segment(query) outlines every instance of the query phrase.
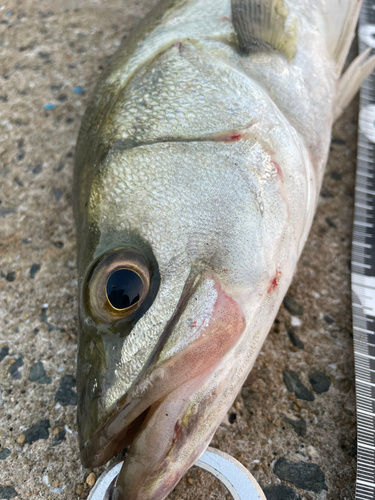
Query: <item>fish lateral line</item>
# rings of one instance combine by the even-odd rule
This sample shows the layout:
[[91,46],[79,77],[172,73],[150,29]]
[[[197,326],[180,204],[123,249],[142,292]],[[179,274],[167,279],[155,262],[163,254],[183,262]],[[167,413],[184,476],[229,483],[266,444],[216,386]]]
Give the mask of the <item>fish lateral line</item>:
[[171,137],[167,137],[154,140],[137,142],[137,141],[130,139],[117,139],[114,141],[110,151],[124,151],[157,144],[180,143],[209,142],[224,142],[231,143],[237,142],[249,135],[250,130],[253,125],[250,125],[249,127],[241,129],[237,129],[214,133],[199,137],[189,138]]

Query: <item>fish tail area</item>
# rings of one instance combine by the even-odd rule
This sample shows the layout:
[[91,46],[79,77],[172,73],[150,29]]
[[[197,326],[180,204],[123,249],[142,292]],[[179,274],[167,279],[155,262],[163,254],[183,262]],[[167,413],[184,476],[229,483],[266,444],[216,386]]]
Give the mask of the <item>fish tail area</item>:
[[336,63],[337,73],[339,76],[343,69],[346,58],[355,33],[355,29],[360,11],[362,0],[323,0],[323,10],[326,22],[327,44],[328,51]]
[[375,69],[375,55],[368,57],[371,51],[371,48],[369,48],[358,56],[350,65],[340,79],[338,83],[337,91],[333,109],[333,120],[336,121],[351,101],[363,82]]

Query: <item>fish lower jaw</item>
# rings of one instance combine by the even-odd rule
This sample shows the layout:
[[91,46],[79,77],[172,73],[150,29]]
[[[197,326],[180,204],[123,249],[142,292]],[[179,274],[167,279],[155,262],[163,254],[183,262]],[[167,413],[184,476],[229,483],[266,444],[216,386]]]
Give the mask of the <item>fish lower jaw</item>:
[[150,408],[131,445],[126,456],[117,481],[115,500],[163,500],[175,486],[189,467],[193,465],[208,445],[215,429],[208,433],[198,446],[193,437],[193,446],[191,446],[190,441],[197,431],[199,424],[199,411],[200,405],[196,398],[196,394],[207,380],[207,373],[185,383],[162,400],[153,404]]

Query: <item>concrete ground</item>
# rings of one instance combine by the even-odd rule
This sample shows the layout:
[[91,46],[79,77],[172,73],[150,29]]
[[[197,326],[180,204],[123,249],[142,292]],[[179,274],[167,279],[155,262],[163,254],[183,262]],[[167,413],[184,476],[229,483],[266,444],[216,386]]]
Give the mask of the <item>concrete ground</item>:
[[[86,497],[95,477],[80,465],[77,442],[75,381],[77,320],[77,283],[75,238],[71,204],[73,153],[81,117],[98,75],[123,38],[156,1],[112,0],[4,0],[0,5],[0,390],[0,498],[68,500]],[[240,460],[266,490],[268,499],[349,500],[354,498],[356,455],[356,428],[349,263],[353,212],[358,106],[356,100],[334,127],[331,151],[316,217],[289,294],[295,300],[282,307],[249,380],[214,437],[212,444]],[[230,498],[223,488],[205,472],[192,468],[169,497],[174,500],[223,499]]]

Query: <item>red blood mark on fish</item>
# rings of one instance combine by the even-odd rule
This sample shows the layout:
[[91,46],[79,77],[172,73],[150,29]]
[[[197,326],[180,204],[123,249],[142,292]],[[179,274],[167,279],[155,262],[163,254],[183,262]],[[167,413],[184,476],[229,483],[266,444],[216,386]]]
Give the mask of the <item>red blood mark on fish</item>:
[[281,273],[280,271],[276,271],[276,275],[275,276],[272,280],[270,285],[267,291],[268,294],[274,292],[277,287],[278,286],[281,275]]
[[228,269],[223,269],[222,272],[227,273],[228,271]]
[[175,41],[173,45],[181,52],[182,50],[182,42],[178,41]]
[[231,19],[226,16],[224,16],[223,18],[222,16],[222,21],[225,21],[232,22]]
[[189,328],[193,328],[196,327],[197,323],[197,321],[192,321],[189,326],[191,327]]
[[239,140],[243,138],[245,134],[246,133],[231,133],[233,134],[228,134],[228,135],[223,137],[222,140],[222,141],[227,142],[234,142]]
[[274,166],[281,181],[284,182],[284,179],[282,171],[278,163],[274,161],[271,161],[272,165]]

